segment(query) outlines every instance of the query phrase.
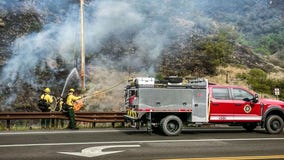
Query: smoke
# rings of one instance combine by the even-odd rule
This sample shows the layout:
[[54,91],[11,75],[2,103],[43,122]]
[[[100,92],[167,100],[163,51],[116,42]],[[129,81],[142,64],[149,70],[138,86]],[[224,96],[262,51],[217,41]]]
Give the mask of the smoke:
[[[60,55],[66,61],[71,63],[75,55],[74,51],[79,51],[80,47],[80,25],[79,8],[78,4],[72,4],[66,14],[67,17],[60,23],[51,22],[46,24],[41,32],[28,35],[16,39],[11,47],[13,52],[13,57],[8,61],[3,70],[1,76],[2,81],[8,81],[12,83],[18,78],[29,81],[34,77],[33,72],[35,65],[41,60],[46,60],[55,56],[56,55]],[[92,2],[85,7],[87,12],[85,14],[85,43],[86,53],[93,53],[98,50],[99,50],[104,40],[108,38],[111,35],[120,36],[120,33],[126,33],[129,29],[133,30],[135,27],[139,27],[143,21],[143,16],[135,11],[131,6],[125,2],[108,1]],[[41,14],[44,14],[43,11],[37,11]],[[59,3],[61,5],[65,5],[67,4]],[[41,2],[39,6],[43,6]]]
[[[151,0],[90,0],[84,5],[85,23],[84,29],[85,35],[85,47],[87,56],[92,57],[96,56],[88,61],[89,68],[93,68],[92,64],[108,67],[116,68],[122,64],[134,65],[147,75],[154,75],[154,67],[159,61],[158,57],[162,52],[164,48],[176,41],[185,39],[190,35],[202,32],[214,32],[219,27],[218,23],[213,18],[206,16],[206,8],[217,2],[193,0],[182,0],[178,1],[174,0],[155,1]],[[1,73],[0,81],[12,84],[19,79],[33,86],[37,85],[35,77],[35,71],[36,67],[44,67],[44,63],[38,66],[38,62],[46,60],[53,60],[58,56],[62,57],[66,63],[73,64],[74,58],[80,50],[80,10],[78,2],[73,0],[59,1],[54,0],[28,1],[17,1],[17,4],[24,7],[26,11],[32,11],[39,14],[44,25],[41,31],[29,34],[16,39],[11,47],[13,55],[6,64]],[[112,60],[108,57],[110,53],[105,53],[102,49],[110,38],[114,38],[123,46],[121,51],[127,58]],[[145,66],[145,58],[152,63],[149,65]],[[130,54],[129,48],[135,48],[134,53]],[[52,70],[52,63],[47,63]],[[10,2],[5,1],[5,5],[8,6]],[[87,72],[90,74],[95,71]],[[87,76],[92,77],[92,75]]]
[[[99,52],[105,41],[111,37],[116,37],[124,46],[136,47],[135,55],[130,55],[134,64],[138,66],[145,67],[141,58],[145,57],[150,61],[155,62],[165,47],[180,37],[185,36],[196,31],[193,27],[199,22],[195,22],[196,1],[174,1],[172,0],[160,2],[152,1],[141,1],[137,0],[133,1],[121,0],[100,0],[98,1],[91,1],[85,4],[84,16],[85,24],[84,33],[85,31],[85,46],[87,54],[93,54]],[[7,63],[4,68],[1,75],[1,80],[12,83],[19,78],[31,82],[35,82],[33,72],[39,61],[51,59],[58,55],[71,64],[74,62],[74,58],[78,53],[80,49],[80,10],[78,2],[70,1],[48,1],[24,1],[22,5],[26,10],[35,12],[42,16],[45,22],[43,28],[40,32],[29,34],[16,39],[12,46],[13,56]],[[114,65],[127,62],[129,60],[124,59],[114,62],[109,62],[104,65]],[[210,21],[207,18],[207,29],[212,26]],[[93,59],[93,63],[98,64],[101,59]],[[125,54],[130,54],[128,49]],[[105,58],[103,55],[99,57]]]
[[[133,68],[138,68],[146,75],[150,75],[154,76],[154,66],[159,62],[158,58],[164,48],[180,37],[184,37],[197,31],[194,28],[198,22],[196,17],[196,13],[201,16],[201,11],[197,12],[195,6],[198,1],[176,1],[172,0],[158,1],[144,0],[146,1],[135,0],[131,1],[127,0],[96,0],[88,1],[84,6],[84,20],[85,22],[84,27],[86,56],[92,57],[96,56],[88,61],[88,79],[94,76],[98,77],[95,70],[90,69],[96,66],[116,68],[122,64],[129,65]],[[20,80],[23,82],[35,87],[40,85],[36,78],[35,71],[38,68],[44,68],[46,64],[52,71],[54,63],[53,63],[58,56],[71,66],[75,62],[74,57],[79,56],[80,46],[80,7],[78,1],[69,0],[63,1],[46,0],[40,1],[28,1],[17,1],[16,5],[5,0],[5,7],[15,10],[15,5],[18,10],[24,9],[24,12],[33,12],[38,14],[43,25],[41,31],[25,35],[16,39],[11,46],[12,56],[2,70],[0,80],[3,83],[11,86]],[[128,55],[127,58],[117,59],[110,60],[108,51],[101,51],[106,46],[109,39],[115,39],[121,45],[114,49],[114,53],[121,52],[122,55]],[[50,81],[47,85],[57,86],[56,82]],[[101,86],[97,83],[105,83],[98,79],[96,85]],[[110,78],[115,82],[108,82],[115,84],[116,78]],[[130,48],[134,49],[134,53],[130,53]],[[11,98],[9,102],[9,105],[14,98]],[[206,23],[211,25],[211,20]],[[41,63],[41,62],[49,61],[48,63]],[[54,77],[49,78],[54,80]],[[148,61],[147,65],[144,64]]]

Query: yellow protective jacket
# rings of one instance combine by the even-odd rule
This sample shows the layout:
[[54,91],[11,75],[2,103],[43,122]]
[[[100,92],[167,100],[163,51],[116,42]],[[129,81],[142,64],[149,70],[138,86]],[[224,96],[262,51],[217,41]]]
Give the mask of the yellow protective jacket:
[[44,94],[42,94],[40,98],[43,99],[44,99],[48,102],[47,103],[51,104],[53,101],[53,100],[52,96],[46,93]]
[[68,93],[67,99],[66,102],[67,105],[70,106],[74,107],[74,102],[82,98],[81,96],[76,96],[72,94],[74,93]]

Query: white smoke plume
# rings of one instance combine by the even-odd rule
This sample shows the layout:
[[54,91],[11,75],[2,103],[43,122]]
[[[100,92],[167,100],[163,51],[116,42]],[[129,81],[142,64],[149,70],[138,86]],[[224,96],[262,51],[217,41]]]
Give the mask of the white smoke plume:
[[[123,42],[130,33],[136,34],[132,41],[132,45],[139,47],[135,52],[138,58],[140,54],[148,54],[150,59],[156,59],[165,45],[169,43],[169,39],[173,36],[180,34],[185,34],[186,30],[179,30],[183,28],[183,25],[188,25],[188,33],[195,23],[189,17],[191,16],[190,12],[183,13],[179,13],[179,6],[170,6],[176,3],[174,1],[154,2],[152,1],[100,0],[98,1],[91,1],[85,4],[85,43],[86,53],[93,53],[100,50],[104,41],[110,36],[114,36]],[[56,6],[56,9],[60,9],[60,5],[67,10],[64,17],[59,15],[59,20],[50,22],[48,20],[40,32],[26,35],[17,39],[12,45],[13,57],[8,61],[3,70],[1,76],[2,81],[8,80],[12,82],[19,78],[26,80],[26,77],[33,78],[32,72],[36,64],[39,60],[51,58],[58,54],[62,56],[66,61],[71,63],[74,58],[74,51],[80,51],[80,30],[79,3],[68,3],[49,1],[38,2],[33,1],[26,8],[30,6],[30,10],[34,10],[48,19],[52,7]],[[174,23],[179,20],[182,26],[178,26]],[[134,59],[135,63],[141,63],[139,59]],[[183,2],[189,6],[194,3]],[[180,14],[184,14],[183,17],[176,18]],[[172,11],[168,9],[177,9]],[[19,73],[13,74],[10,73]]]
[[[209,32],[215,31],[219,24],[211,18],[205,15],[207,7],[211,7],[211,1],[187,0],[165,0],[161,1],[145,0],[88,0],[84,6],[85,34],[85,47],[87,55],[94,54],[99,54],[99,59],[90,59],[89,63],[89,68],[94,68],[90,64],[104,66],[119,66],[119,64],[126,64],[130,62],[128,58],[111,61],[100,50],[105,46],[104,42],[111,37],[115,38],[122,44],[130,48],[135,47],[135,54],[127,56],[131,59],[131,63],[141,67],[141,71],[150,72],[154,72],[153,65],[149,68],[145,68],[142,57],[146,57],[155,62],[165,47],[173,41],[185,38],[194,33],[198,33],[201,30]],[[41,31],[22,36],[15,40],[11,47],[13,52],[12,56],[3,68],[0,79],[1,82],[12,84],[19,79],[33,86],[37,85],[35,79],[34,70],[39,61],[44,60],[51,60],[58,56],[62,57],[64,61],[72,65],[75,56],[80,49],[80,10],[78,1],[67,0],[61,1],[53,0],[31,1],[18,1],[19,5],[25,2],[25,10],[35,12],[42,16],[45,22]],[[88,76],[92,78],[91,72],[96,72],[92,70],[88,72]],[[125,50],[125,55],[129,54],[129,50]],[[52,63],[47,63],[52,68]],[[149,74],[155,75],[152,73],[144,73]]]

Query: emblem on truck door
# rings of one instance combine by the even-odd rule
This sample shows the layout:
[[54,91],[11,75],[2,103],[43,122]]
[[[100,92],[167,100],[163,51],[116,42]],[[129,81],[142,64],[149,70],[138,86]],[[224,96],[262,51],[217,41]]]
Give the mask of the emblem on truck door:
[[244,106],[244,109],[245,113],[250,113],[252,109],[252,107],[251,106],[247,104],[247,105]]

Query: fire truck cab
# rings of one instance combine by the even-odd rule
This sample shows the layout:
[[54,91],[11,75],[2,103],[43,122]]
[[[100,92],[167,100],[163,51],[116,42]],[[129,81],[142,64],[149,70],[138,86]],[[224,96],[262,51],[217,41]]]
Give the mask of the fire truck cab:
[[190,80],[185,83],[180,79],[176,77],[167,79],[167,81],[163,83],[155,81],[155,78],[147,77],[136,77],[130,84],[126,86],[125,93],[125,104],[127,108],[127,115],[125,115],[126,122],[129,122],[138,129],[145,125],[149,134],[153,131],[162,131],[165,135],[172,136],[179,135],[181,132],[184,125],[193,124],[201,125],[204,124],[220,124],[237,125],[241,126],[248,131],[252,131],[258,126],[264,127],[269,134],[278,134],[283,131],[284,121],[284,101],[265,99],[260,99],[258,95],[240,86],[228,86],[209,84],[207,79],[198,79]]

